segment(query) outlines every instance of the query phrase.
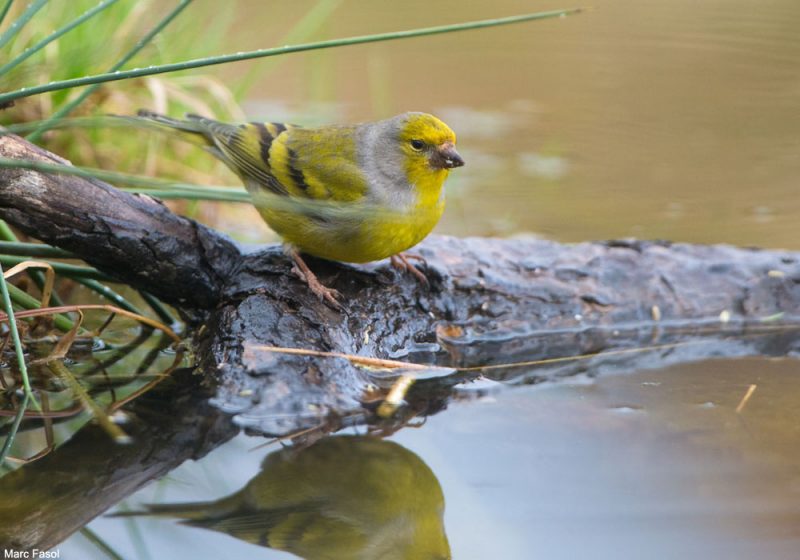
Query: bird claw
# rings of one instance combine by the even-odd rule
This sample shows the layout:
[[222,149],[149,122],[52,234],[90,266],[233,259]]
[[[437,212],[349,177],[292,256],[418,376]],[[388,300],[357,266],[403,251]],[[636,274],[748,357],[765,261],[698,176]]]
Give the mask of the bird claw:
[[305,282],[310,290],[322,301],[326,302],[332,307],[337,310],[342,310],[342,306],[338,300],[342,295],[338,290],[327,287],[321,283],[313,272],[308,267],[299,255],[295,253],[293,256],[295,263],[291,270],[301,281]]
[[320,301],[327,301],[335,310],[341,310],[342,306],[338,300],[342,295],[337,289],[329,288],[320,283],[315,277],[312,281],[307,282],[309,289],[318,297]]
[[416,266],[409,262],[410,259],[421,261],[423,265],[427,265],[427,261],[423,257],[416,255],[408,255],[403,253],[399,253],[390,257],[390,262],[394,268],[403,272],[409,272],[422,284],[427,286],[430,283],[424,273],[419,270]]

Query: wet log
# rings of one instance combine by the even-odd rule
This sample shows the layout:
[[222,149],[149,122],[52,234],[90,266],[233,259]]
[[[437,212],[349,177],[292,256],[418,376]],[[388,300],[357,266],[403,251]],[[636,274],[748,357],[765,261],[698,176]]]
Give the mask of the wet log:
[[[101,181],[66,175],[52,175],[11,168],[0,168],[0,202],[3,218],[34,238],[73,252],[119,281],[141,287],[184,310],[207,309],[216,305],[220,291],[239,258],[239,252],[234,243],[221,234],[193,221],[176,215],[160,202],[148,196],[129,194]],[[70,165],[67,161],[13,135],[0,136],[0,157],[45,163]]]
[[[407,398],[410,414],[429,414],[444,406],[459,384],[481,377],[513,383],[528,383],[581,373],[619,372],[711,357],[749,355],[797,355],[800,350],[800,254],[729,247],[628,241],[566,245],[534,239],[461,239],[431,236],[417,250],[426,260],[430,288],[419,287],[412,279],[397,276],[387,265],[354,268],[318,261],[312,265],[322,279],[345,295],[346,312],[340,313],[316,302],[289,274],[289,265],[276,248],[245,256],[239,274],[227,288],[220,306],[211,313],[198,340],[205,371],[218,371],[217,405],[236,416],[236,422],[258,433],[283,434],[324,424],[332,416],[345,416],[336,424],[377,420],[365,410],[365,387],[383,382],[374,372],[355,367],[346,359],[287,355],[259,349],[259,345],[308,348],[473,370],[430,370]],[[523,363],[600,353],[589,359],[527,365]]]
[[[36,238],[70,250],[112,276],[153,293],[204,322],[194,338],[201,369],[216,388],[212,403],[254,433],[282,435],[310,427],[374,421],[372,399],[388,381],[372,370],[354,366],[348,359],[299,356],[264,350],[264,346],[302,348],[475,369],[431,370],[408,397],[409,410],[431,412],[443,407],[459,383],[481,376],[524,383],[575,373],[646,367],[669,360],[692,360],[710,356],[749,354],[797,354],[800,317],[800,254],[794,252],[628,240],[567,245],[535,239],[459,239],[433,236],[414,250],[428,261],[424,268],[431,285],[421,287],[412,277],[399,275],[385,263],[359,267],[308,259],[321,281],[343,293],[344,311],[337,311],[320,302],[290,273],[291,263],[277,247],[246,253],[220,234],[174,214],[150,198],[123,194],[104,183],[22,170],[0,170],[0,217]],[[11,135],[0,138],[0,156],[54,161],[58,159]],[[504,364],[606,351],[591,360],[522,366]],[[626,352],[642,345],[657,345],[649,352]]]

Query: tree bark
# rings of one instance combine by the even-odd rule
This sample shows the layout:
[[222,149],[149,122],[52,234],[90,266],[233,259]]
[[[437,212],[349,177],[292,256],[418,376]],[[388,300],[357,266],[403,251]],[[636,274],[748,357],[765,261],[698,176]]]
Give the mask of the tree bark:
[[[73,252],[90,264],[99,268],[118,280],[147,290],[160,298],[185,310],[208,309],[217,303],[221,291],[240,256],[235,244],[224,236],[194,221],[175,215],[159,201],[145,195],[134,195],[119,190],[101,181],[85,179],[67,175],[51,175],[13,168],[0,168],[0,205],[3,218],[30,236]],[[0,136],[0,157],[69,165],[67,161],[13,135]]]
[[[800,321],[800,254],[794,252],[638,241],[616,241],[567,245],[533,239],[460,239],[432,236],[414,250],[426,259],[427,288],[410,276],[397,275],[385,262],[359,267],[308,259],[321,281],[343,293],[344,311],[337,311],[318,301],[290,272],[291,264],[277,246],[246,254],[221,234],[173,213],[149,197],[124,194],[103,182],[17,169],[0,169],[0,217],[36,238],[69,250],[115,278],[151,292],[205,323],[195,336],[200,368],[215,385],[213,404],[253,432],[280,435],[330,422],[365,422],[373,418],[368,396],[372,386],[385,384],[374,372],[354,366],[346,359],[297,356],[259,350],[258,345],[302,348],[461,367],[476,367],[700,339],[706,343],[627,354],[609,354],[586,361],[526,367],[512,366],[480,371],[430,372],[408,397],[410,409],[432,411],[442,407],[455,384],[482,374],[498,379],[526,382],[587,370],[597,371],[651,366],[659,360],[687,360],[722,354],[798,352],[795,327]],[[62,161],[12,135],[0,138],[0,157]]]

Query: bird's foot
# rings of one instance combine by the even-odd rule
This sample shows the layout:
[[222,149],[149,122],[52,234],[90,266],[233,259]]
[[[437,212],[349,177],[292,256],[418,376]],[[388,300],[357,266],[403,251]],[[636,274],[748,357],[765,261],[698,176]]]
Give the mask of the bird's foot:
[[343,308],[337,299],[343,296],[336,289],[329,288],[322,284],[314,273],[313,273],[297,251],[292,249],[289,254],[293,259],[295,264],[292,268],[292,272],[308,285],[309,289],[322,301],[326,302],[335,309],[340,310]]
[[399,253],[390,257],[391,264],[394,268],[403,272],[409,272],[422,284],[427,286],[429,283],[427,278],[424,273],[419,270],[415,265],[409,262],[409,260],[415,260],[420,261],[423,265],[427,264],[426,260],[422,257],[418,255],[407,254],[403,253]]

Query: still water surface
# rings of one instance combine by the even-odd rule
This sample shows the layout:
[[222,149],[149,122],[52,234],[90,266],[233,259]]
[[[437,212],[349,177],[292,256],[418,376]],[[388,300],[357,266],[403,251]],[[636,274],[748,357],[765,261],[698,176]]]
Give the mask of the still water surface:
[[[686,366],[493,392],[478,399],[451,406],[449,410],[430,418],[423,429],[401,431],[391,439],[426,462],[441,486],[446,506],[444,523],[454,558],[481,560],[496,558],[523,560],[534,558],[796,558],[800,545],[800,453],[800,414],[796,405],[800,383],[797,360],[742,359],[709,361]],[[100,518],[89,525],[127,558],[168,557],[219,558],[291,558],[287,553],[273,551],[209,531],[149,518]],[[191,462],[125,501],[124,508],[139,509],[141,504],[214,500],[239,490],[259,471],[259,463],[276,448],[253,450],[260,440],[239,436],[199,462]],[[93,548],[77,535],[61,548],[70,559],[92,554]],[[369,509],[373,499],[367,479],[350,488]],[[320,464],[319,479],[329,478],[331,466],[345,470],[347,458]],[[750,384],[757,384],[757,389],[740,414],[735,411]],[[406,469],[408,463],[400,456],[387,458]],[[370,457],[356,453],[349,459],[367,462]]]
[[[464,33],[292,55],[272,67],[253,91],[248,116],[272,120],[286,119],[309,123],[371,120],[410,110],[434,112],[454,128],[468,166],[453,173],[448,185],[449,205],[438,232],[462,235],[508,235],[523,231],[567,241],[634,237],[800,249],[797,221],[800,210],[800,32],[800,4],[794,0],[597,0],[592,11],[573,17]],[[331,38],[569,7],[558,0],[471,2],[410,0],[402,3],[341,3],[318,36]],[[281,40],[286,23],[299,20],[297,9],[314,5],[307,1],[272,4],[249,0],[235,41],[244,50]],[[253,236],[253,229],[233,222],[230,228],[245,238]],[[244,72],[244,65],[221,70],[231,76]]]

